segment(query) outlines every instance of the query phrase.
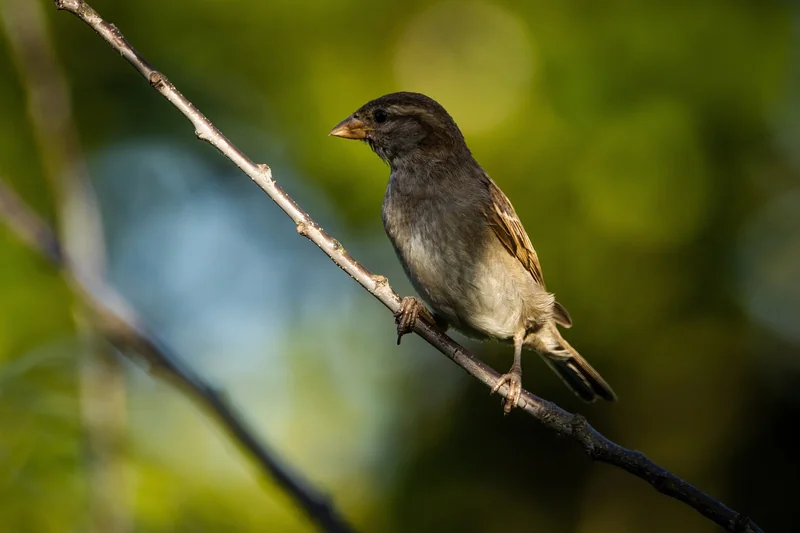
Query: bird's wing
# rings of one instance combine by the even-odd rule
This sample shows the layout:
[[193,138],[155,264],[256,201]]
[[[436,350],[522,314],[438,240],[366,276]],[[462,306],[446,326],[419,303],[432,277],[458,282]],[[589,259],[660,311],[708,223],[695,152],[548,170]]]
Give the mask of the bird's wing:
[[[506,196],[494,182],[487,175],[487,183],[490,199],[490,205],[486,214],[492,229],[500,241],[509,252],[521,262],[524,267],[532,276],[535,281],[545,290],[545,285],[538,256],[521,222],[512,205]],[[554,308],[554,319],[560,324],[566,327],[571,327],[572,321],[567,311],[560,303],[556,302]]]
[[490,197],[490,204],[487,214],[488,219],[495,234],[510,253],[517,258],[540,286],[545,287],[542,273],[538,257],[528,236],[522,224],[511,203],[505,195],[493,181],[488,179],[488,189]]

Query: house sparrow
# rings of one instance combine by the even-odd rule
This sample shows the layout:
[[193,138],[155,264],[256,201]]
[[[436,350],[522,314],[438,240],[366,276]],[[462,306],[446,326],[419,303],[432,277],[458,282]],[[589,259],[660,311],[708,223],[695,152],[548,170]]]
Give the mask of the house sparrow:
[[615,394],[598,372],[562,337],[556,325],[571,328],[572,322],[566,309],[546,290],[538,257],[510,201],[473,157],[458,126],[444,108],[431,98],[418,93],[400,92],[383,96],[367,103],[337,125],[329,135],[365,141],[379,157],[390,165],[391,172],[383,203],[383,223],[394,249],[414,287],[432,309],[433,314],[415,297],[406,297],[395,316],[398,328],[398,345],[403,335],[412,331],[416,320],[420,318],[445,330],[451,326],[472,338],[514,342],[514,362],[493,389],[494,393],[505,383],[510,389],[504,407],[506,414],[517,406],[521,393],[521,353],[523,348],[537,352],[545,361],[580,398],[591,403],[598,397],[611,401],[617,400]]

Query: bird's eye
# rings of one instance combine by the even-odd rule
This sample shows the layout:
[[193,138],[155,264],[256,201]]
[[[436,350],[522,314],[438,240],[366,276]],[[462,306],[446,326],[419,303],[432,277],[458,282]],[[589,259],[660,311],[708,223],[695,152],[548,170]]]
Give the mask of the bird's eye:
[[373,116],[374,120],[378,123],[382,123],[386,121],[388,117],[388,113],[383,109],[378,109],[374,111]]

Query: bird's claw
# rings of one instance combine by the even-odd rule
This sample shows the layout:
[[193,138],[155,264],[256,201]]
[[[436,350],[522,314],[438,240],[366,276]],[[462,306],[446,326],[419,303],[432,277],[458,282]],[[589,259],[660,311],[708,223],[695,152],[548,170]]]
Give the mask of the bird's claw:
[[492,394],[496,393],[502,386],[507,384],[509,388],[507,396],[504,402],[504,413],[509,414],[513,408],[517,407],[520,399],[522,390],[521,373],[520,368],[513,368],[507,373],[501,376],[491,391]]
[[418,319],[422,318],[432,324],[435,323],[433,317],[424,304],[414,297],[404,297],[401,302],[400,309],[394,315],[395,321],[397,325],[397,344],[399,345],[403,336],[412,332]]

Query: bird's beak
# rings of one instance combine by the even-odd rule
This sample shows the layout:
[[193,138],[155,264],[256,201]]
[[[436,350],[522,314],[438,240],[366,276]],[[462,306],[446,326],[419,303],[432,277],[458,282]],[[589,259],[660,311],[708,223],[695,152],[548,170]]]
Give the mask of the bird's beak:
[[370,128],[362,121],[352,116],[345,119],[334,127],[329,134],[330,135],[348,139],[355,139],[360,140],[365,139]]

